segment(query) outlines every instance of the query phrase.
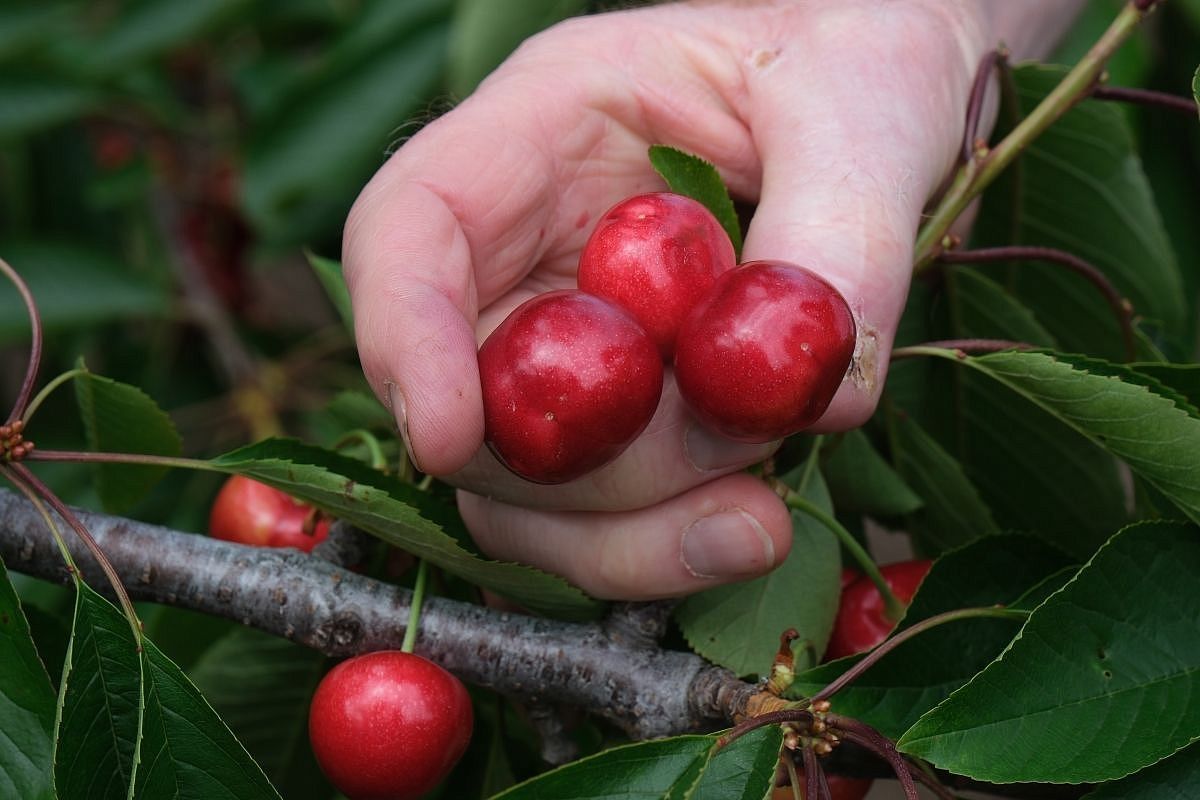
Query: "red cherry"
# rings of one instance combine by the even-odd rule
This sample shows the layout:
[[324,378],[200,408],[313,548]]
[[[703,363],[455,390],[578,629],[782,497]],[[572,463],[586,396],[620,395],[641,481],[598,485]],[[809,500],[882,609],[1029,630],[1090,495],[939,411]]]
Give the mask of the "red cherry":
[[[884,640],[897,623],[887,618],[882,596],[868,577],[862,576],[843,590],[832,634],[825,653],[825,659],[829,660],[872,649]],[[909,603],[933,563],[928,560],[915,560],[886,565],[880,568],[883,577],[898,599],[905,605]]]
[[[826,778],[832,800],[863,800],[869,791],[873,782],[871,779],[853,778],[827,773]],[[794,794],[790,786],[776,787],[772,795],[772,800],[794,800]],[[802,768],[796,768],[800,781],[804,780],[804,772]]]
[[690,198],[665,191],[634,196],[617,204],[601,217],[581,253],[578,271],[579,289],[612,301],[629,311],[657,345],[664,360],[673,357],[678,330],[685,316],[713,284],[717,276],[735,266],[735,252],[727,233],[704,205]]
[[662,363],[653,342],[628,313],[605,300],[572,289],[542,294],[517,307],[481,346],[478,356],[485,415],[485,441],[503,464],[520,476],[536,483],[560,483],[573,480],[613,460],[644,430],[658,405],[663,379]]
[[212,537],[253,546],[270,547],[293,547],[308,553],[329,535],[330,519],[318,516],[314,508],[298,501],[280,490],[243,476],[235,475],[226,481],[219,492],[210,513],[209,532]]
[[709,292],[687,316],[680,331],[675,359],[675,376],[683,397],[701,422],[732,439],[748,442],[767,442],[793,434],[813,424],[825,411],[841,383],[854,351],[856,330],[851,310],[842,296],[829,283],[807,269],[778,261],[750,261],[720,275]]
[[379,651],[349,659],[334,667],[320,682],[313,697],[309,715],[309,736],[318,764],[336,788],[352,800],[406,800],[424,795],[445,777],[462,756],[472,734],[473,718],[470,696],[460,681],[441,667],[421,657],[399,651]]

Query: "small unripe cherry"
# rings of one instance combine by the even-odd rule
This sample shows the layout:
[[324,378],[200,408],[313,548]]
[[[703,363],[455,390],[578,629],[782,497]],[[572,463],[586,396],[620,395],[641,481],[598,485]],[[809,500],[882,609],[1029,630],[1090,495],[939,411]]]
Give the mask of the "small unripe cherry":
[[577,279],[580,290],[611,300],[630,312],[657,345],[664,359],[670,360],[674,352],[676,336],[684,318],[720,274],[735,266],[734,248],[724,229],[706,206],[686,196],[665,192],[636,195],[617,204],[601,217],[581,253]]
[[763,444],[795,433],[815,423],[829,406],[849,366],[855,348],[856,327],[849,305],[834,287],[810,270],[783,261],[749,261],[721,275],[684,321],[676,344],[675,375],[682,397],[702,423],[731,439]]
[[517,307],[482,344],[478,356],[485,420],[485,441],[497,458],[517,475],[536,483],[553,484],[573,480],[613,460],[643,431],[657,408],[663,383],[663,365],[653,341],[626,311],[603,299],[576,290],[560,290],[539,295]]

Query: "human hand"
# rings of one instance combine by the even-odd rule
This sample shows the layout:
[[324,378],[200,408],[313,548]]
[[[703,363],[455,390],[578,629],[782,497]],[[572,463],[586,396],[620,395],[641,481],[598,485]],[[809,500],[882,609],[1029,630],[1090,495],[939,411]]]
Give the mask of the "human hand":
[[639,599],[680,595],[766,572],[786,557],[792,533],[788,513],[774,492],[740,470],[769,456],[779,444],[749,445],[725,440],[694,424],[668,373],[662,401],[648,428],[618,460],[582,479],[558,486],[532,485],[508,473],[485,448],[476,348],[518,303],[548,290],[574,286],[578,254],[598,216],[627,195],[664,188],[645,157],[649,144],[664,143],[698,154],[715,164],[735,196],[758,202],[742,257],[784,259],[814,269],[844,293],[857,319],[860,346],[835,401],[813,431],[845,430],[865,422],[876,405],[910,278],[912,246],[922,208],[951,170],[960,142],[967,98],[978,59],[1002,36],[1015,34],[996,14],[1014,17],[1030,30],[1045,31],[1046,10],[1031,3],[1024,17],[974,2],[844,0],[838,3],[722,2],[679,3],[572,20],[528,41],[459,107],[419,132],[388,161],[361,194],[346,226],[343,261],[354,303],[360,355],[368,380],[393,411],[418,468],[457,484],[462,514],[482,550],[497,559],[525,562],[562,575],[597,597]]

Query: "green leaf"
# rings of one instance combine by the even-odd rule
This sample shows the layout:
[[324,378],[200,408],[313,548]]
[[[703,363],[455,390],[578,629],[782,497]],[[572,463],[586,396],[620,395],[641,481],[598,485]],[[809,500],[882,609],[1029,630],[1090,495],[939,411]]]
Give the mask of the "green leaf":
[[346,430],[358,428],[370,430],[379,430],[394,431],[396,427],[395,419],[391,414],[372,394],[350,390],[345,390],[332,397],[326,409]]
[[[98,248],[43,242],[5,243],[3,256],[25,279],[36,301],[47,333],[135,317],[164,317],[170,308],[169,296],[163,287],[150,277],[138,274],[126,266],[106,255]],[[15,290],[6,280],[0,283],[0,340],[28,340],[30,328],[25,308]],[[0,109],[4,109],[4,100],[0,97]]]
[[[894,738],[904,732],[922,715],[968,681],[1000,653],[1020,627],[1012,620],[984,618],[951,622],[928,631],[902,645],[836,695],[834,703],[839,714],[860,718]],[[899,628],[905,629],[924,619],[950,610],[1014,603],[1070,562],[1064,554],[1039,540],[1024,536],[997,535],[978,540],[939,558],[922,583]],[[860,659],[854,656],[825,664],[799,675],[788,695],[796,696],[815,693]]]
[[476,554],[457,511],[440,499],[375,470],[357,460],[291,440],[272,439],[215,458],[209,463],[220,471],[246,475],[280,489],[478,585],[489,588],[539,612],[574,618],[590,618],[599,612],[600,605],[558,577],[521,565],[488,561]]
[[1152,766],[1121,780],[1105,784],[1084,796],[1083,800],[1193,800],[1200,795],[1200,745],[1193,744]]
[[29,626],[4,565],[0,560],[0,665],[0,719],[3,723],[0,735],[0,796],[33,800],[51,800],[55,797],[51,782],[55,695],[32,639]]
[[[163,456],[177,456],[182,448],[181,440],[171,420],[150,397],[136,387],[87,372],[75,378],[76,397],[91,451],[133,453]],[[105,508],[114,514],[130,510],[166,473],[166,467],[142,465],[96,464],[98,490]],[[80,361],[79,368],[86,369]]]
[[1075,354],[1053,353],[1055,359],[1091,374],[1116,378],[1126,383],[1145,387],[1155,394],[1171,400],[1179,408],[1193,417],[1200,417],[1200,411],[1190,397],[1157,377],[1156,372],[1183,384],[1200,384],[1200,365],[1193,364],[1181,365],[1150,363],[1143,368],[1132,364],[1116,364],[1099,359]]
[[642,800],[682,800],[697,782],[716,740],[708,736],[682,736],[613,748],[546,773],[495,796],[495,800],[628,800],[635,798]]
[[453,25],[447,70],[449,87],[456,97],[465,97],[525,39],[561,20],[584,11],[587,5],[586,0],[525,0],[518,4],[497,3],[492,0],[458,0]]
[[984,274],[988,265],[962,265],[948,268],[947,273],[957,311],[956,335],[960,338],[991,338],[1013,340],[1046,347],[1055,347],[1055,338],[1036,318],[1031,310],[996,281]]
[[1107,543],[1070,583],[1035,610],[1007,651],[976,677],[916,723],[898,742],[901,749],[953,772],[986,781],[1080,783],[1118,779],[1171,755],[1200,736],[1200,638],[1195,635],[1200,612],[1200,534],[1195,526],[1155,521],[1129,526]]
[[822,472],[835,503],[842,512],[859,513],[874,517],[893,517],[912,513],[921,507],[922,501],[878,452],[860,428],[845,432],[837,443],[826,448],[828,455],[822,466]]
[[350,296],[345,281],[340,262],[319,256],[306,250],[307,260],[350,334],[354,334],[354,323]]
[[381,162],[400,124],[423,104],[436,88],[445,60],[448,26],[444,23],[424,27],[340,71],[319,75],[310,83],[299,86],[296,101],[285,105],[275,117],[257,127],[249,147],[241,187],[243,208],[256,228],[276,243],[305,242],[320,238],[340,225],[354,196]]
[[1087,373],[1044,353],[1010,352],[958,359],[962,363],[997,380],[1108,450],[1179,506],[1192,520],[1200,520],[1200,420],[1190,417],[1171,400],[1149,391],[1145,386],[1126,383],[1116,378]]
[[[762,577],[710,589],[686,598],[675,613],[675,618],[689,644],[700,655],[743,676],[767,674],[778,648],[780,634],[794,627],[816,653],[823,652],[831,631],[840,589],[839,576],[840,555],[837,537],[814,519],[797,511],[792,511],[793,543],[787,559],[776,569]],[[821,508],[832,513],[829,496],[819,472],[813,470],[809,479],[799,490],[803,496]]]
[[782,728],[777,725],[768,725],[754,730],[740,737],[717,752],[709,761],[700,781],[688,800],[763,800],[770,792],[774,784],[782,740]]
[[[1128,366],[1141,375],[1149,376],[1183,396],[1192,409],[1200,407],[1200,364],[1190,363],[1186,364],[1149,362],[1136,362]],[[1188,409],[1175,398],[1177,405]],[[1159,394],[1166,394],[1160,390]]]
[[135,796],[150,798],[203,798],[207,800],[279,800],[279,796],[258,766],[184,674],[150,640],[143,640],[145,722]]
[[915,420],[902,412],[888,417],[893,455],[897,471],[921,500],[923,506],[909,517],[909,529],[923,553],[934,555],[999,531],[989,508],[981,499],[977,490],[964,473],[960,464],[935,441]]
[[[1016,167],[1017,206],[1012,226],[1006,198],[985,196],[977,237],[992,243],[1048,246],[1072,252],[1097,266],[1132,303],[1138,314],[1160,321],[1170,336],[1179,337],[1187,323],[1182,277],[1136,150],[1136,140],[1125,116],[1113,103],[1086,101],[1076,106],[1031,144]],[[1110,306],[1092,284],[1056,265],[1029,262],[1014,270],[1013,290],[1064,349],[1114,357],[1122,353],[1118,326]],[[1064,68],[1032,65],[1014,69],[1021,113],[1027,113],[1062,79]]]
[[672,192],[690,197],[705,205],[721,224],[730,238],[736,254],[740,256],[742,245],[742,238],[739,220],[727,188],[714,166],[708,162],[696,156],[665,145],[652,145],[649,150],[649,158],[654,168],[667,183]]
[[189,677],[217,714],[243,744],[271,781],[289,798],[324,783],[310,755],[307,727],[309,701],[324,671],[326,660],[322,654],[285,639],[238,626],[205,652],[189,672]]
[[126,800],[134,778],[143,714],[141,699],[142,667],[138,646],[128,621],[119,610],[85,584],[77,582],[76,608],[68,659],[60,692],[54,756],[54,778],[60,800]]

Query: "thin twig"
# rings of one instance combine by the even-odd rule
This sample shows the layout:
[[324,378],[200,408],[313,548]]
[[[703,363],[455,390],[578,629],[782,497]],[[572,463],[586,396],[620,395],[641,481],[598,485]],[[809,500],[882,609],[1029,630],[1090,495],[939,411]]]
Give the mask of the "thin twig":
[[1010,350],[1024,350],[1035,349],[1035,346],[1029,343],[1011,340],[987,339],[953,339],[949,340],[936,340],[920,344],[895,348],[889,357],[892,361],[928,355],[930,350],[953,350],[959,358],[964,358],[970,353],[989,353]]
[[861,721],[830,714],[827,718],[828,723],[840,733],[846,740],[866,748],[884,759],[894,771],[905,793],[906,800],[919,800],[914,779],[907,762],[901,754],[897,751],[893,742],[873,728]]
[[30,354],[24,378],[15,401],[7,417],[5,424],[10,424],[22,417],[32,395],[40,367],[43,344],[43,330],[39,311],[27,284],[15,269],[0,257],[0,271],[13,283],[26,307],[30,320],[31,335]]
[[1193,117],[1197,114],[1197,105],[1194,99],[1176,94],[1146,89],[1099,85],[1092,91],[1091,98],[1099,100],[1123,102],[1139,105],[1160,108],[1183,113]]
[[961,158],[964,163],[968,162],[979,149],[978,137],[980,120],[983,106],[992,73],[996,68],[1005,69],[1007,65],[1008,51],[999,46],[985,54],[980,61],[968,101],[965,128],[961,151]]

